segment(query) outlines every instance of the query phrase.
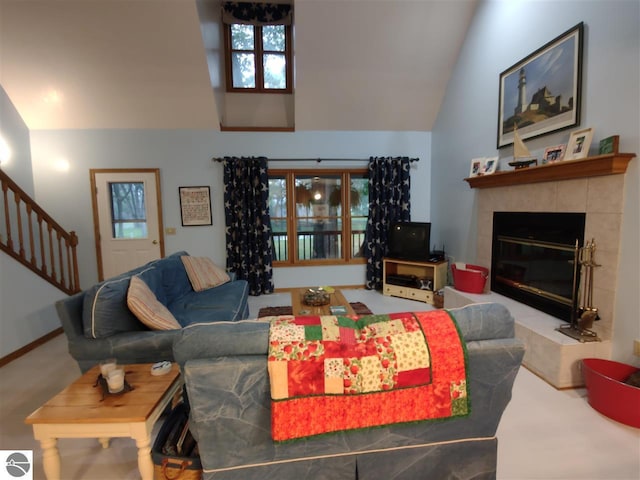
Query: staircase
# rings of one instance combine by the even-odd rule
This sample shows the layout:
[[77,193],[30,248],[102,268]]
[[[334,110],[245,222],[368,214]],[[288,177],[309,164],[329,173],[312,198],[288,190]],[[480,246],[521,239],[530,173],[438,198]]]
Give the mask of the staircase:
[[0,180],[2,191],[0,206],[4,219],[3,223],[0,227],[0,249],[44,279],[64,292],[70,295],[80,291],[76,248],[79,241],[74,231],[67,232],[9,177],[4,171],[0,168]]

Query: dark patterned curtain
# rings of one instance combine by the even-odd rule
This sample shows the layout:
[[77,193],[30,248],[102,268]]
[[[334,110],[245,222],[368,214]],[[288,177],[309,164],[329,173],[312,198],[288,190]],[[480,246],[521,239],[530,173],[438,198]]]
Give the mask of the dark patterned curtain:
[[236,273],[237,278],[248,280],[250,294],[255,296],[265,293],[272,293],[274,289],[272,274],[272,249],[270,219],[268,207],[268,198],[269,192],[267,160],[265,157],[249,158],[225,157],[223,162],[224,168],[224,195],[226,235],[227,268]]
[[369,183],[369,215],[366,229],[365,246],[365,255],[367,259],[366,280],[366,289],[381,289],[383,282],[383,257],[388,253],[387,239],[390,226],[394,222],[410,220],[410,161],[408,157],[372,157],[369,161],[368,169]]
[[235,23],[257,25],[292,25],[292,6],[287,4],[252,3],[250,2],[223,2],[222,7],[222,19],[224,23],[229,24]]

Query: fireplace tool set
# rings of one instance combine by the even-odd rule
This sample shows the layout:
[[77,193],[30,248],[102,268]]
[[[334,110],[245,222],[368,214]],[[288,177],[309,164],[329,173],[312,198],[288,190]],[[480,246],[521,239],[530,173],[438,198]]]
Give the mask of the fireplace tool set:
[[[583,247],[579,247],[576,240],[574,259],[573,292],[571,318],[570,324],[565,326],[561,326],[556,330],[582,342],[600,341],[597,333],[591,330],[594,321],[600,319],[597,308],[593,306],[593,278],[594,268],[602,266],[595,262],[594,255],[596,248],[595,240],[593,239]],[[580,292],[580,284],[579,271],[582,279],[582,292]],[[580,299],[580,306],[577,305]]]

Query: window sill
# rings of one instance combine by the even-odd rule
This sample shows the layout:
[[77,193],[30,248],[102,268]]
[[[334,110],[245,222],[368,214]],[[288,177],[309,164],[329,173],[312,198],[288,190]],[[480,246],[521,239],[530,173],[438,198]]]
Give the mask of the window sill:
[[265,126],[263,127],[241,126],[227,126],[220,124],[220,131],[223,132],[295,132],[295,127],[269,127]]

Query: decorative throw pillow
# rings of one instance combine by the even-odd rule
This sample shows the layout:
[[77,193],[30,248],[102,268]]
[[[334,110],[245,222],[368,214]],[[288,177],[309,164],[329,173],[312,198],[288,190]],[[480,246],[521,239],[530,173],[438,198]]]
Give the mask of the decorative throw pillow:
[[127,294],[127,304],[129,308],[142,323],[153,330],[168,330],[179,329],[182,327],[168,309],[161,303],[157,299],[155,295],[143,280],[136,275],[131,278],[129,288]]
[[198,292],[221,285],[230,281],[230,277],[226,271],[214,264],[212,260],[206,257],[181,256],[181,258],[194,291]]

